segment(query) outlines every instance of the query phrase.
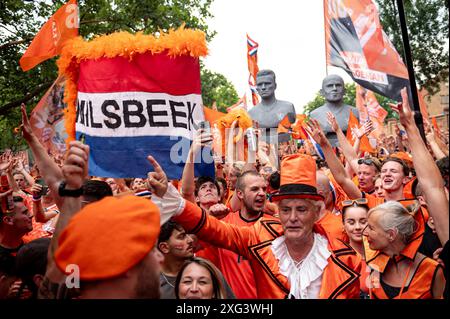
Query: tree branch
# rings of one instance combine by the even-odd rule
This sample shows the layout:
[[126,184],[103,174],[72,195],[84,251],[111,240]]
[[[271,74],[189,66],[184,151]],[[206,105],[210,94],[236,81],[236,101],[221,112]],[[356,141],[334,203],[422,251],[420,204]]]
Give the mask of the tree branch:
[[4,44],[2,45],[0,45],[0,51],[14,45],[21,44],[29,41],[34,38],[30,37],[29,38],[25,38],[21,40],[12,41]]
[[53,84],[54,80],[47,82],[40,85],[33,90],[28,94],[21,98],[12,102],[6,104],[0,107],[0,115],[6,115],[9,110],[13,108],[21,105],[21,104],[26,102],[30,100],[38,94],[46,90]]
[[114,19],[90,19],[92,20],[88,20],[80,21],[80,25],[91,24],[93,24],[103,22],[113,22],[116,20]]

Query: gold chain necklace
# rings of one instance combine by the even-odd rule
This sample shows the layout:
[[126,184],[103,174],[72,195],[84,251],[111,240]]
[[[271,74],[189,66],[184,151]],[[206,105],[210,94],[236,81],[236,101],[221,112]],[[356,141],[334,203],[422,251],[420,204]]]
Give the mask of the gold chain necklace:
[[167,279],[166,275],[162,272],[161,273],[165,280],[167,284],[171,286],[173,289],[174,287],[174,285]]

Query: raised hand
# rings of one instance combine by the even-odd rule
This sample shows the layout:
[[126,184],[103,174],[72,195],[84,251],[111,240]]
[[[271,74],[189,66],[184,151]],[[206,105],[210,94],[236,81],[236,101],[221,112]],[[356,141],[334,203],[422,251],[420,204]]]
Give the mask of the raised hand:
[[195,154],[203,147],[210,145],[213,139],[213,134],[204,130],[200,129],[197,135],[195,136],[191,147],[194,154]]
[[88,176],[88,166],[89,150],[89,146],[79,141],[70,141],[67,157],[63,166],[62,170],[65,180],[68,189],[78,189],[82,187],[84,181]]
[[41,193],[43,186],[36,182],[32,185],[31,190],[31,192],[33,196],[33,198],[38,198]]
[[20,171],[24,170],[23,160],[21,158],[17,157],[15,159],[15,164],[14,166],[16,170]]
[[25,104],[22,103],[21,107],[22,119],[22,135],[27,142],[28,142],[34,137],[34,133],[32,131],[27,114]]
[[435,136],[433,128],[430,126],[428,126],[426,130],[426,138],[428,142],[435,141]]
[[337,132],[340,128],[334,115],[332,112],[327,112],[327,121],[331,127],[331,129],[335,132]]
[[8,151],[4,152],[0,157],[0,171],[4,170],[9,171],[11,171],[13,167],[13,158],[9,149]]
[[167,177],[165,173],[159,164],[152,156],[148,156],[147,158],[150,163],[153,167],[154,171],[148,173],[148,179],[147,179],[149,190],[157,196],[161,198],[164,196],[167,191],[168,185],[168,181]]
[[369,121],[366,121],[362,127],[362,130],[364,135],[368,135],[374,130],[373,123],[371,120],[367,120]]
[[320,145],[325,145],[329,142],[328,141],[318,121],[314,119],[310,119],[310,121],[308,121],[306,129],[309,135]]
[[390,106],[399,116],[400,123],[406,128],[415,125],[414,116],[414,114],[409,104],[407,89],[404,87],[401,91],[402,101],[403,102],[395,104],[389,103]]

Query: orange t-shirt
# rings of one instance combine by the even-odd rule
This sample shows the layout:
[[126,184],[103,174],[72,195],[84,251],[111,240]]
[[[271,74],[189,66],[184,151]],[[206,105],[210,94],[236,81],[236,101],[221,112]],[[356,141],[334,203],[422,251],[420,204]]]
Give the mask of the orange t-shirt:
[[414,177],[404,186],[403,193],[405,199],[414,199],[415,197],[415,195],[413,193],[413,188],[416,183],[417,183],[417,179],[418,178]]
[[[225,249],[218,249],[218,254],[221,267],[220,268],[224,276],[233,290],[238,299],[256,299],[257,297],[255,278],[251,269],[249,261],[245,259],[241,256],[235,253]],[[239,212],[235,212],[229,214],[222,219],[223,222],[244,227],[253,225],[259,218],[250,221],[243,219]]]
[[319,225],[329,234],[327,235],[331,238],[338,238],[342,240],[345,238],[345,234],[343,228],[343,224],[341,215],[337,215],[332,213],[327,210],[325,214],[321,219],[315,223]]
[[376,196],[371,194],[363,193],[363,198],[366,198],[368,201],[368,205],[369,209],[371,209],[379,205],[384,203],[386,199],[377,197]]
[[[213,258],[219,268],[238,299],[256,299],[257,297],[256,286],[255,279],[248,260],[237,254],[225,249],[217,248],[217,258]],[[240,212],[230,213],[220,221],[227,223],[244,227],[253,225],[263,214],[260,215],[260,217],[253,220],[246,220],[240,216]],[[210,254],[216,250],[214,249],[210,249],[206,247],[205,252],[206,254]]]
[[225,202],[225,205],[229,206],[230,201],[232,197],[234,194],[235,190],[228,189],[228,197]]

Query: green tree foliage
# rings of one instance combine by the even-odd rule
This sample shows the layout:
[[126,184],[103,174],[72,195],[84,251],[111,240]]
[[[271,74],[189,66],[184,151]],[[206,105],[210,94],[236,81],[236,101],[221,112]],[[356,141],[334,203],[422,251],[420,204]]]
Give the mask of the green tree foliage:
[[234,104],[238,101],[238,95],[233,85],[221,74],[213,72],[203,68],[201,72],[202,92],[203,105],[210,107],[215,101],[218,109],[218,110],[222,112],[226,112],[226,108]]
[[[321,94],[319,90],[316,94],[314,99],[306,104],[303,109],[304,114],[309,115],[312,111],[325,104],[325,98]],[[345,83],[345,89],[346,91],[343,99],[344,103],[352,106],[356,106],[356,87],[355,83]],[[378,102],[384,109],[388,111],[388,115],[387,115],[386,119],[391,118],[396,118],[395,112],[389,107],[388,103],[395,103],[397,102],[376,93],[375,94]]]
[[[410,42],[416,79],[420,87],[424,87],[432,94],[436,93],[439,89],[439,84],[442,79],[448,79],[449,63],[448,38],[449,38],[449,5],[448,0],[403,0],[408,30],[408,35]],[[404,57],[403,45],[399,20],[395,0],[375,0],[379,7],[380,19],[384,30],[401,56]]]
[[[38,0],[33,1],[11,0],[1,0],[0,5],[0,132],[11,132],[12,128],[18,125],[20,120],[20,112],[19,107],[22,102],[26,103],[29,111],[33,108],[57,77],[56,57],[46,61],[27,72],[23,72],[18,63],[20,58],[40,28],[56,10],[69,0],[56,0],[52,1]],[[194,28],[204,30],[209,41],[216,33],[209,29],[206,20],[212,16],[209,11],[212,0],[78,0],[80,12],[80,35],[87,39],[99,34],[108,34],[116,31],[141,32],[148,34],[179,27],[184,24],[188,28]],[[213,98],[225,104],[232,100],[232,85],[222,76],[223,80],[207,83],[206,87],[215,90]],[[1,144],[10,145],[18,142],[11,136],[3,134]],[[217,88],[215,82],[219,86],[226,82],[225,87]],[[204,100],[209,101],[207,96]]]

